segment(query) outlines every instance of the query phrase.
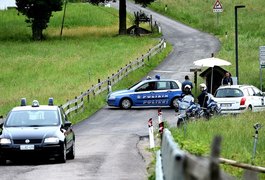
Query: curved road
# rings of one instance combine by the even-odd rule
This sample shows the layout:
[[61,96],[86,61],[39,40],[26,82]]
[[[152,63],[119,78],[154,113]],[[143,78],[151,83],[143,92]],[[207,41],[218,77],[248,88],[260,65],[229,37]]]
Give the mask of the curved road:
[[[76,134],[76,159],[69,161],[64,164],[54,164],[50,162],[37,162],[22,164],[10,164],[0,167],[0,176],[2,180],[29,180],[33,179],[44,180],[70,179],[77,180],[140,180],[147,179],[146,167],[150,160],[150,153],[146,150],[148,147],[148,139],[147,141],[148,129],[147,121],[151,116],[154,120],[154,126],[157,126],[157,109],[150,108],[146,109],[135,108],[130,110],[122,110],[114,108],[110,108],[106,106],[91,117],[80,123],[74,127]],[[191,64],[195,60],[211,56],[211,54],[219,50],[219,41],[211,36],[186,26],[146,9],[141,8],[127,1],[127,10],[132,12],[140,9],[148,14],[152,14],[154,20],[161,24],[164,38],[174,46],[174,51],[166,58],[164,62],[148,75],[153,76],[158,73],[165,78],[173,78],[182,81],[187,73],[192,76],[188,69],[195,67]],[[162,108],[163,115],[163,119],[174,125],[175,121],[174,111],[172,109]],[[111,5],[117,6],[118,2]]]

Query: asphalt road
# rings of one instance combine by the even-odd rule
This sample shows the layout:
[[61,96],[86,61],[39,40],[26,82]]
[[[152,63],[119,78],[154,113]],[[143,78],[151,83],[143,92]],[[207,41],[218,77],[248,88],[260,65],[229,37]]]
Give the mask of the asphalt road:
[[[122,110],[106,106],[89,118],[74,127],[76,134],[76,159],[67,161],[65,164],[58,164],[50,162],[35,162],[16,164],[9,163],[8,165],[0,167],[0,178],[3,180],[29,180],[33,179],[44,180],[70,179],[79,180],[140,180],[147,179],[147,174],[146,167],[150,160],[150,153],[146,150],[148,147],[148,142],[147,138],[148,132],[147,120],[152,117],[157,128],[157,108],[148,108],[142,109],[138,108],[134,108],[130,110]],[[153,71],[148,75],[153,76],[158,73],[164,78],[173,78],[182,81],[187,73],[191,77],[190,68],[194,68],[192,62],[195,60],[208,57],[219,49],[219,41],[212,36],[196,30],[146,9],[141,8],[127,1],[127,10],[131,12],[136,11],[140,9],[148,14],[152,14],[153,18],[161,25],[164,37],[169,42],[174,46],[173,52]],[[168,108],[162,108],[163,119],[167,121],[172,125],[177,121],[173,110]],[[118,2],[111,5],[117,6]]]

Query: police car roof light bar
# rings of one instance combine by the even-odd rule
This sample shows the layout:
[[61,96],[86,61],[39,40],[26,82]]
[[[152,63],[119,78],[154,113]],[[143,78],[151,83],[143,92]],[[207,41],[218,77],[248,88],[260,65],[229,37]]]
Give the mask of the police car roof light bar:
[[54,104],[53,101],[54,103],[53,98],[54,97],[50,97],[48,101],[48,105],[51,106],[55,105]]
[[26,98],[21,98],[21,106],[26,106]]
[[158,80],[160,80],[160,75],[155,75],[155,78]]
[[32,105],[32,107],[39,107],[39,102],[37,100],[33,100]]

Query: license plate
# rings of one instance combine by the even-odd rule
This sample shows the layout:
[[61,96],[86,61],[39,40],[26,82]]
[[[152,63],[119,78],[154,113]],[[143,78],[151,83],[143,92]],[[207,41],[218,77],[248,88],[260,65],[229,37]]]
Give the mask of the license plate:
[[34,145],[20,145],[20,150],[34,150]]
[[221,107],[231,107],[233,105],[229,103],[230,104],[227,103],[225,104],[221,104]]

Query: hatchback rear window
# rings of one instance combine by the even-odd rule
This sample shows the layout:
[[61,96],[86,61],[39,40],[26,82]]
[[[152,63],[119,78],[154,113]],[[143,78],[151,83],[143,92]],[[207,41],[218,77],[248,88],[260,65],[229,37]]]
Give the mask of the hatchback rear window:
[[219,98],[228,97],[241,97],[243,96],[243,92],[239,89],[235,89],[229,88],[227,89],[221,89],[217,90],[216,95],[215,93],[215,97]]

